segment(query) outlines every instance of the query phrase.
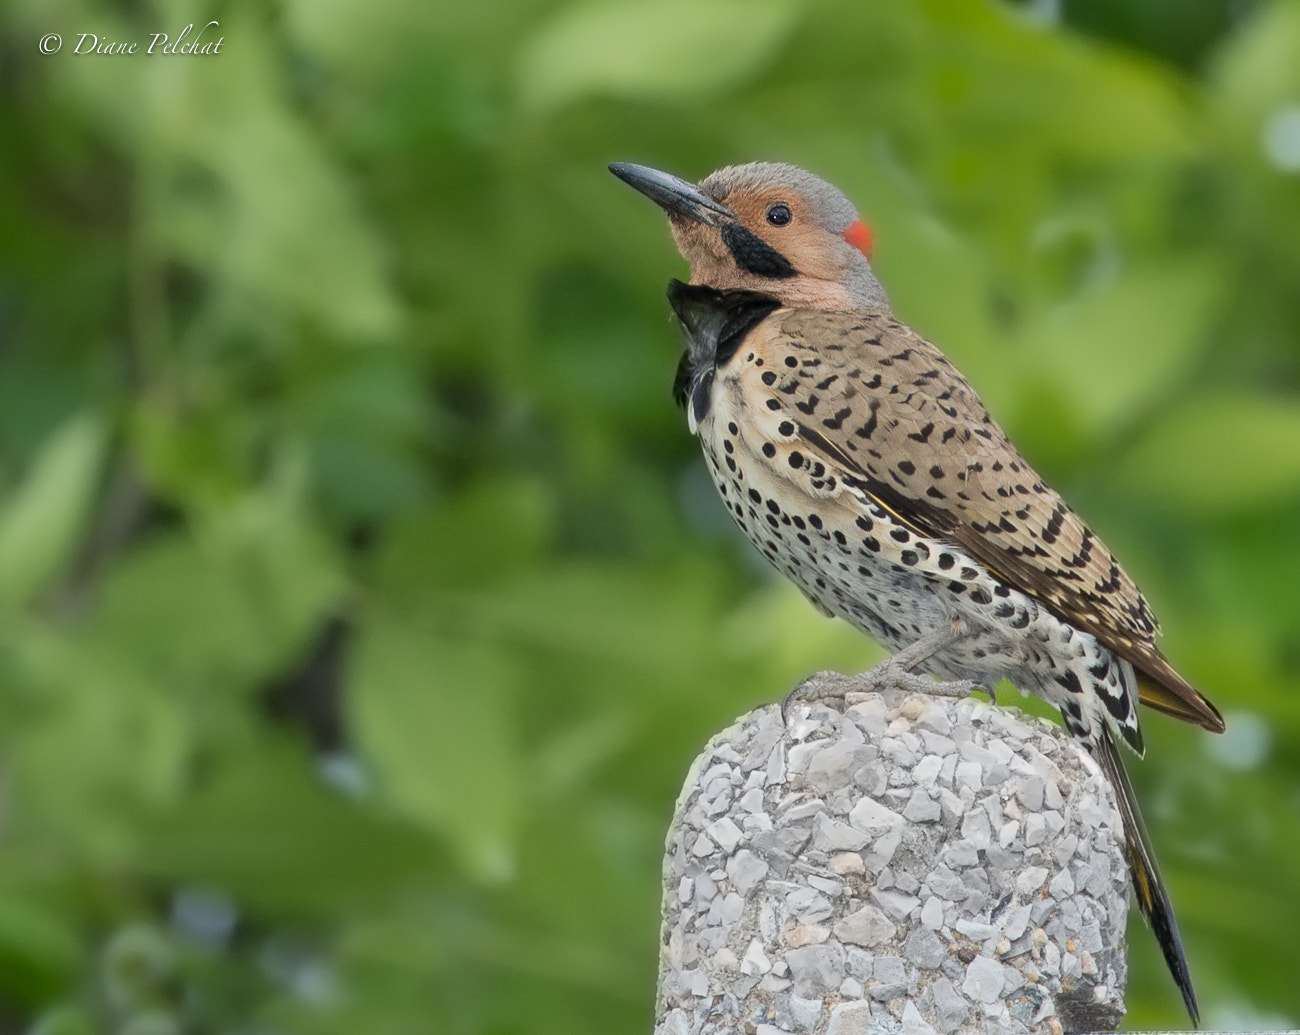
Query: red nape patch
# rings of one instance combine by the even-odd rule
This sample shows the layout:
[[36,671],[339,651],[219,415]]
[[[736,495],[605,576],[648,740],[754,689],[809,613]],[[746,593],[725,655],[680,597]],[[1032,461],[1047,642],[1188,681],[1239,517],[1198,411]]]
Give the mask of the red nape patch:
[[869,261],[872,257],[873,245],[873,234],[871,228],[860,219],[856,219],[842,234],[843,238],[851,245],[862,253]]

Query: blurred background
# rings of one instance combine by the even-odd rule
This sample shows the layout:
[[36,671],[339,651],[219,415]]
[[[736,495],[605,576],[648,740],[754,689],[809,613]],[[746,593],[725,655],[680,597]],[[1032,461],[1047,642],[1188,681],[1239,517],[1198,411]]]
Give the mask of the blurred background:
[[[8,1],[0,20],[0,1033],[632,1033],[651,1027],[663,834],[688,763],[712,733],[818,668],[865,669],[882,654],[766,571],[718,505],[669,391],[678,350],[662,289],[683,271],[659,210],[608,175],[609,160],[641,161],[695,180],[720,165],[763,158],[801,164],[845,189],[875,228],[877,269],[902,317],[946,349],[1028,457],[1118,551],[1163,618],[1167,654],[1225,710],[1230,733],[1217,739],[1151,714],[1147,761],[1131,767],[1173,894],[1209,1026],[1266,1027],[1300,1023],[1294,947],[1300,909],[1300,4],[1292,0],[820,0],[496,0],[463,6],[402,0],[233,0],[206,5]],[[1129,1028],[1186,1025],[1173,985],[1135,911],[1130,932]],[[217,19],[220,54],[143,55],[153,36]],[[74,54],[83,32],[142,52]]]

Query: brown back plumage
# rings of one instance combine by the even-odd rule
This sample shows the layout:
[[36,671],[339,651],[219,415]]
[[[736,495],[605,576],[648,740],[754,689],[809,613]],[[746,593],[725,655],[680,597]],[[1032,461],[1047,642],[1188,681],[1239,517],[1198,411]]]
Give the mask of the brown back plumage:
[[[1144,596],[1101,540],[1015,450],[966,381],[937,348],[884,311],[820,312],[798,310],[775,314],[759,333],[799,340],[811,336],[834,344],[822,347],[824,402],[802,426],[804,439],[824,452],[826,461],[862,481],[867,491],[926,534],[954,541],[1008,581],[1133,664],[1142,677],[1142,700],[1150,706],[1217,732],[1225,728],[1219,712],[1169,665],[1154,643],[1159,628]],[[889,370],[889,378],[878,377],[880,366]]]

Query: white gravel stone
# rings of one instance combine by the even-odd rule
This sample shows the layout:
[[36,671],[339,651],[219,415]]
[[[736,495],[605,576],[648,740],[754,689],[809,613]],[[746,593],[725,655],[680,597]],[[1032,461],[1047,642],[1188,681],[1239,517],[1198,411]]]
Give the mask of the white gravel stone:
[[1013,942],[1020,938],[1027,930],[1031,915],[1031,907],[1028,903],[1022,906],[1010,909],[1007,914],[1003,926],[1003,932],[1006,937]]
[[814,822],[813,838],[815,846],[823,852],[856,851],[865,847],[871,840],[870,835],[843,822],[832,818],[823,811]]
[[904,1006],[902,1020],[902,1035],[937,1035],[935,1027],[926,1021],[913,1001],[909,1000]]
[[805,998],[792,994],[789,998],[789,1007],[795,1027],[800,1030],[806,1030],[814,1027],[820,1018],[824,1002],[819,998]]
[[935,1024],[941,1031],[951,1032],[965,1022],[970,1012],[970,1001],[958,992],[952,981],[945,977],[935,981],[931,987],[935,1003]]
[[826,1029],[826,1035],[875,1035],[872,1022],[869,1003],[861,1001],[852,1001],[839,1004],[832,1009]]
[[748,849],[741,849],[728,860],[726,870],[728,877],[737,891],[746,896],[769,872],[769,865]]
[[841,945],[828,943],[793,949],[785,957],[790,970],[793,986],[797,994],[807,997],[824,996],[837,989],[844,976],[844,950]]
[[869,797],[860,800],[851,810],[848,817],[850,825],[872,838],[877,838],[901,828],[906,822],[903,816]]
[[907,805],[902,812],[904,818],[913,823],[938,821],[941,817],[942,813],[940,806],[922,787],[915,787],[912,792]]
[[950,956],[944,944],[935,932],[925,927],[918,927],[912,931],[904,945],[904,952],[907,959],[923,969],[936,969]]
[[879,909],[869,904],[842,919],[834,925],[833,932],[840,941],[850,944],[872,947],[885,943],[892,939],[897,929],[895,924]]
[[962,992],[971,999],[988,1004],[996,1002],[1001,996],[1004,983],[1004,970],[1003,965],[988,957],[976,956],[967,967],[965,979],[962,986]]
[[1017,876],[1015,885],[1017,893],[1023,897],[1028,897],[1042,887],[1048,876],[1049,872],[1046,867],[1036,866],[1022,870]]
[[729,854],[736,849],[743,837],[743,833],[740,827],[729,817],[724,816],[715,821],[708,826],[708,832],[712,838],[725,853]]

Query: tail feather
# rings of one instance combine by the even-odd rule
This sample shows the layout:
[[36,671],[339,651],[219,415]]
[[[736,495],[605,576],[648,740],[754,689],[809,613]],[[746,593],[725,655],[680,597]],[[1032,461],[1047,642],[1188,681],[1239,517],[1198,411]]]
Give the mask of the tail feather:
[[1137,805],[1137,801],[1111,731],[1103,726],[1101,739],[1093,745],[1093,753],[1114,789],[1123,824],[1126,857],[1129,865],[1138,905],[1152,930],[1194,1025],[1199,1026],[1199,1011],[1175,917],[1156,863],[1154,853]]

